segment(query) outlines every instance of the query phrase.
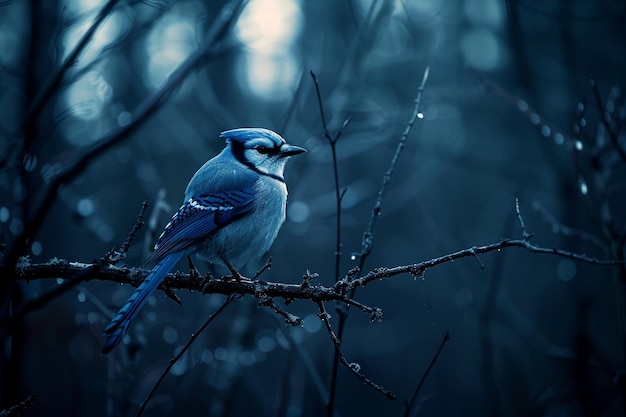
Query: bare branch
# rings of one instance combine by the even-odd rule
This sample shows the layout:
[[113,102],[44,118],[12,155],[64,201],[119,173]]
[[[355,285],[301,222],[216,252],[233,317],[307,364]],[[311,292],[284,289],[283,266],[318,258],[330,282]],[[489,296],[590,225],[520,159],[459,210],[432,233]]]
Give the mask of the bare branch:
[[331,149],[331,153],[333,168],[333,172],[336,206],[336,237],[335,260],[335,281],[339,280],[340,263],[342,252],[341,223],[341,216],[342,200],[346,190],[340,190],[338,169],[337,150],[337,143],[343,131],[348,126],[350,119],[349,115],[333,138],[329,133],[324,112],[319,83],[316,75],[312,70],[310,73],[314,83],[323,126],[323,136],[327,139]]
[[522,236],[525,241],[529,241],[533,236],[534,235],[528,233],[526,228],[525,223],[521,214],[518,197],[515,200],[515,207],[516,213],[522,232]]
[[[405,417],[409,417],[419,393],[434,365],[442,351],[445,345],[450,338],[449,332],[446,332],[443,337],[438,349],[426,370],[422,376],[418,385],[414,393],[410,402],[406,404]],[[416,415],[417,411],[413,414]]]
[[[480,246],[475,246],[417,263],[392,267],[381,267],[375,268],[358,278],[340,280],[332,286],[293,284],[278,282],[259,281],[244,277],[239,280],[227,279],[192,279],[189,273],[169,273],[158,288],[167,288],[202,292],[206,294],[233,294],[252,295],[258,298],[261,294],[271,297],[283,298],[287,300],[300,299],[315,301],[335,301],[346,302],[370,314],[375,312],[359,304],[345,295],[355,288],[364,287],[372,282],[404,274],[419,276],[429,269],[459,259],[502,250],[513,247],[523,248],[532,253],[553,255],[600,266],[615,266],[624,264],[623,260],[603,260],[556,248],[540,247],[522,239],[504,239],[499,242]],[[136,268],[120,267],[90,263],[70,262],[56,259],[47,263],[24,265],[19,269],[18,280],[28,281],[75,277],[79,272],[81,281],[101,280],[138,286],[151,271]]]
[[94,21],[62,64],[58,70],[48,81],[38,93],[29,106],[26,112],[22,125],[23,126],[34,122],[34,118],[41,113],[41,111],[48,101],[53,97],[54,93],[61,84],[64,76],[68,69],[75,64],[81,54],[91,41],[96,31],[110,14],[120,0],[109,0],[100,10]]
[[321,96],[319,84],[317,77],[314,71],[311,69],[310,74],[313,80],[316,91],[316,95],[318,102],[318,104],[322,121],[322,125],[323,129],[324,137],[332,143],[333,141],[329,133],[325,116],[324,109]]
[[568,237],[576,238],[602,249],[604,248],[605,244],[602,239],[591,233],[573,228],[562,223],[552,214],[538,202],[533,202],[533,209],[539,212],[546,222],[550,225],[553,232]]
[[272,257],[269,257],[266,262],[255,274],[253,278],[253,280],[255,280],[266,271],[270,269],[271,269],[272,263]]
[[504,239],[496,243],[480,246],[476,246],[422,262],[410,265],[406,265],[388,268],[376,268],[359,278],[346,283],[342,282],[335,284],[335,287],[339,285],[344,285],[349,288],[363,287],[372,281],[390,277],[401,274],[408,273],[414,276],[419,276],[432,267],[453,261],[462,258],[497,251],[511,247],[518,247],[527,249],[529,252],[534,253],[555,255],[592,264],[608,266],[622,265],[625,261],[617,260],[602,260],[584,255],[556,248],[546,248],[534,245],[523,239]]
[[197,338],[220,313],[235,299],[235,295],[230,295],[207,319],[200,327],[197,331],[192,334],[187,342],[183,347],[173,358],[169,360],[168,364],[159,377],[142,403],[136,414],[136,417],[140,417],[148,403],[165,377],[176,363],[178,362]]
[[364,383],[391,400],[396,400],[396,395],[380,386],[375,383],[361,373],[359,364],[348,362],[345,356],[340,349],[340,341],[335,334],[329,321],[330,317],[325,308],[323,302],[319,301],[317,303],[319,310],[318,316],[324,325],[335,347],[335,351],[338,353],[341,363],[345,365],[347,369],[351,371],[356,377]]
[[429,67],[426,67],[420,85],[419,84],[417,95],[414,101],[415,105],[412,115],[403,132],[397,145],[396,150],[392,158],[390,165],[383,178],[383,182],[379,191],[377,199],[366,231],[363,236],[362,243],[362,247],[360,255],[361,259],[366,258],[371,251],[373,238],[374,229],[381,212],[382,203],[387,189],[401,153],[404,148],[408,136],[411,131],[419,113],[422,94],[429,75]]
[[608,134],[612,144],[624,162],[626,160],[626,151],[620,142],[618,135],[611,124],[610,115],[606,110],[601,96],[599,90],[597,82],[595,77],[591,77],[590,81],[590,85],[593,93],[596,100],[596,105],[600,114],[600,119]]
[[136,236],[139,231],[144,225],[144,220],[146,209],[147,211],[148,203],[149,202],[145,201],[142,203],[142,207],[136,219],[132,229],[128,236],[124,242],[121,246],[119,251],[115,250],[112,250],[105,254],[103,261],[111,264],[115,264],[125,259],[128,251],[133,243]]
[[285,324],[293,326],[303,326],[304,322],[301,318],[292,314],[288,312],[284,309],[275,304],[273,298],[267,297],[260,297],[261,299],[259,306],[267,307],[269,308],[282,317],[283,317]]
[[481,270],[483,270],[485,269],[485,265],[484,264],[476,252],[472,252],[472,253],[477,261],[479,265]]
[[147,257],[149,253],[151,253],[159,235],[162,232],[160,222],[161,216],[164,215],[169,218],[172,209],[166,201],[166,189],[160,189],[157,195],[157,199],[154,203],[150,216],[148,218],[148,226],[144,237],[143,252],[144,257]]
[[20,417],[26,410],[36,399],[34,395],[29,395],[26,399],[4,410],[0,411],[0,417]]

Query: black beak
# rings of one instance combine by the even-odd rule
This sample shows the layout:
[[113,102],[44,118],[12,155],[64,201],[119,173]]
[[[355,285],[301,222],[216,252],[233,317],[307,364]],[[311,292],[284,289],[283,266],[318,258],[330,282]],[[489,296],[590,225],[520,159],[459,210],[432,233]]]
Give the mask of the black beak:
[[307,152],[306,149],[297,146],[286,144],[284,144],[280,146],[280,153],[281,157],[287,157]]

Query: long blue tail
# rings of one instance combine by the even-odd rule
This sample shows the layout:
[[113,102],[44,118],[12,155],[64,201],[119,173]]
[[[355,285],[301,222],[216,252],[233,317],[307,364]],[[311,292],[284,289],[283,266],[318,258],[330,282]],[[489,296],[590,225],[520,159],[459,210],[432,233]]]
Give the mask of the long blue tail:
[[147,277],[135,291],[104,330],[104,333],[107,337],[102,350],[102,354],[108,354],[124,337],[130,325],[137,315],[142,307],[163,279],[183,255],[183,251],[175,253],[169,254],[155,266]]

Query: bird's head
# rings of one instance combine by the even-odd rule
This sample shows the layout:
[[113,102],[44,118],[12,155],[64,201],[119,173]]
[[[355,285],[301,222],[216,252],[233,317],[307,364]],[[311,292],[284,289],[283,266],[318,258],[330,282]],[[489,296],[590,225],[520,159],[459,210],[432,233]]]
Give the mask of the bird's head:
[[263,175],[268,175],[282,180],[284,169],[287,159],[291,156],[306,152],[304,148],[288,144],[280,135],[270,130],[261,128],[239,128],[221,132],[220,137],[225,138],[229,149],[236,160]]

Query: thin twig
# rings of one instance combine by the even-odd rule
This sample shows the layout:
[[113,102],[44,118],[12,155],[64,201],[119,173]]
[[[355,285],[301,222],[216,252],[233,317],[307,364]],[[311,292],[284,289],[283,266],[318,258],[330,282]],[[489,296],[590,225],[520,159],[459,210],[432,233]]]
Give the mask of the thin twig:
[[255,280],[266,271],[270,269],[271,269],[272,263],[272,257],[269,257],[263,267],[260,268],[255,274],[252,279]]
[[[334,279],[336,283],[339,281],[342,242],[341,237],[341,204],[344,193],[340,191],[336,147],[337,141],[343,129],[349,122],[349,118],[347,118],[335,139],[331,138],[328,129],[318,80],[315,73],[312,70],[310,73],[315,85],[316,94],[323,126],[324,136],[330,144],[333,167],[336,204],[336,234]],[[332,367],[331,381],[329,389],[329,400],[327,406],[327,415],[330,417],[334,414],[334,403],[336,390],[338,365],[340,358],[337,349],[334,355]],[[343,314],[340,312],[340,335],[343,329],[341,325]]]
[[553,138],[555,143],[559,146],[563,146],[568,150],[575,149],[575,144],[576,138],[572,138],[568,134],[561,132],[554,128],[551,123],[539,114],[530,104],[520,97],[514,95],[510,92],[497,84],[481,76],[478,76],[481,82],[487,90],[493,93],[515,107],[522,113],[527,116],[533,125],[549,128],[550,134]]
[[392,392],[385,389],[363,375],[360,371],[360,364],[348,362],[345,356],[340,349],[340,341],[335,334],[329,321],[330,317],[325,308],[323,302],[317,302],[319,310],[318,316],[324,325],[335,347],[335,350],[339,355],[341,363],[345,365],[356,377],[364,383],[391,400],[395,400],[397,397]]
[[474,251],[473,254],[479,265],[481,270],[485,270],[485,266],[484,264],[478,255]]
[[[98,55],[88,62],[83,63],[80,68],[76,69],[66,76],[64,82],[65,85],[70,84],[91,71],[100,63],[105,59],[109,57],[111,52],[119,50],[121,46],[130,44],[145,35],[149,30],[153,29],[156,23],[162,18],[165,13],[170,11],[171,9],[179,0],[173,0],[169,5],[163,4],[167,7],[154,7],[157,11],[157,13],[152,14],[148,20],[140,22],[133,26],[133,31],[117,38],[110,43],[106,44],[98,51]],[[139,3],[150,4],[154,5],[157,2],[150,2],[147,0],[140,0]]]
[[394,276],[399,274],[408,273],[414,276],[419,276],[432,267],[454,261],[454,260],[466,257],[474,257],[478,254],[482,254],[501,250],[510,247],[519,247],[527,249],[530,253],[547,254],[554,255],[597,265],[609,266],[622,265],[625,261],[617,260],[600,260],[596,258],[556,248],[547,248],[534,245],[523,239],[514,239],[512,240],[504,239],[496,243],[480,246],[476,246],[422,262],[414,264],[388,268],[376,268],[364,275],[347,283],[341,282],[335,285],[342,285],[349,288],[355,288],[364,286],[368,284],[372,281]]
[[144,225],[144,217],[149,203],[145,200],[142,204],[142,207],[134,223],[133,227],[131,231],[124,242],[121,246],[119,251],[117,250],[113,250],[105,254],[103,258],[103,262],[111,264],[117,263],[125,259],[128,252],[136,236],[139,231]]
[[526,228],[525,223],[521,214],[518,197],[515,200],[515,209],[518,220],[519,221],[522,233],[522,236],[525,241],[529,241],[533,236],[534,235],[528,233]]
[[590,77],[590,85],[596,100],[596,104],[599,112],[601,121],[610,138],[611,142],[623,161],[626,161],[626,151],[619,141],[619,137],[613,128],[608,114],[604,106],[595,77]]
[[533,209],[539,212],[546,222],[551,226],[551,230],[556,234],[557,233],[567,237],[576,238],[602,249],[606,246],[602,239],[593,234],[573,228],[562,223],[560,221],[538,202],[533,202]]
[[167,193],[165,189],[160,189],[157,194],[157,197],[150,215],[148,219],[148,225],[144,240],[143,251],[144,257],[148,257],[162,229],[160,222],[161,215],[164,214],[168,216],[172,211],[172,209],[166,201],[166,197]]
[[30,405],[35,402],[36,398],[34,395],[29,395],[26,399],[4,410],[0,411],[0,417],[19,417],[23,415],[23,414]]
[[267,307],[272,310],[283,318],[285,324],[296,327],[300,327],[303,326],[304,322],[301,318],[290,313],[284,309],[275,304],[273,298],[269,297],[261,297],[261,302],[260,300],[259,306]]
[[316,91],[316,95],[322,121],[322,125],[324,132],[324,137],[331,142],[334,140],[330,136],[327,126],[324,109],[321,96],[318,79],[314,71],[311,69],[310,74],[313,80]]
[[295,339],[292,328],[281,326],[278,329],[285,337],[301,361],[304,367],[311,378],[316,391],[320,397],[321,401],[325,404],[328,400],[328,391],[324,384],[317,365],[303,346],[303,343]]
[[321,95],[319,83],[316,75],[313,71],[309,71],[313,80],[322,121],[323,129],[323,135],[327,140],[330,146],[332,159],[334,184],[336,204],[336,234],[335,257],[335,281],[339,280],[340,263],[341,259],[342,251],[341,224],[341,210],[342,200],[346,190],[341,191],[339,183],[337,152],[336,146],[340,137],[350,121],[350,116],[347,117],[340,128],[337,132],[334,137],[330,135],[326,121]]
[[433,357],[429,365],[426,370],[422,376],[418,385],[414,393],[410,402],[405,404],[406,407],[405,412],[405,417],[409,417],[419,393],[427,378],[443,349],[447,341],[450,339],[449,332],[446,332],[444,335],[442,340],[437,351]]
[[382,310],[378,307],[371,307],[350,298],[344,298],[340,300],[337,300],[346,303],[344,304],[350,305],[362,311],[370,316],[370,322],[374,323],[375,322],[382,322],[383,318],[383,314]]
[[[491,400],[488,404],[488,411],[484,417],[495,417],[501,415],[501,397],[496,380],[495,363],[495,356],[494,352],[496,344],[493,335],[493,313],[495,309],[496,301],[499,292],[505,275],[503,271],[507,257],[507,253],[500,253],[495,259],[492,264],[485,293],[483,304],[478,313],[479,322],[479,333],[481,361],[481,380],[486,394]],[[509,211],[505,217],[503,227],[502,236],[506,236],[511,235],[514,224],[513,220],[516,213]]]
[[27,109],[21,126],[33,123],[35,118],[40,114],[43,108],[54,95],[55,91],[57,91],[62,82],[66,72],[75,64],[79,57],[92,40],[95,33],[116,6],[119,0],[109,0],[100,10],[93,22],[56,72],[49,79],[35,97]]
[[224,302],[221,306],[214,311],[200,327],[197,331],[193,333],[187,342],[177,354],[173,358],[169,360],[168,364],[159,377],[142,403],[135,416],[136,417],[140,417],[145,409],[145,408],[161,383],[172,368],[182,357],[197,338],[218,315],[235,299],[235,295],[231,294]]
[[120,251],[125,254],[127,253],[133,243],[136,236],[139,231],[145,224],[144,220],[146,211],[149,205],[147,201],[142,202],[142,207],[135,221],[133,228],[125,241],[121,246]]
[[382,204],[400,155],[405,146],[408,136],[414,125],[420,111],[421,98],[429,75],[429,67],[426,67],[414,101],[415,105],[412,115],[403,132],[397,145],[396,150],[392,158],[390,165],[383,178],[383,182],[379,191],[375,205],[372,211],[368,226],[363,236],[361,254],[360,252],[361,263],[368,256],[371,251],[374,231],[376,224],[381,212]]

